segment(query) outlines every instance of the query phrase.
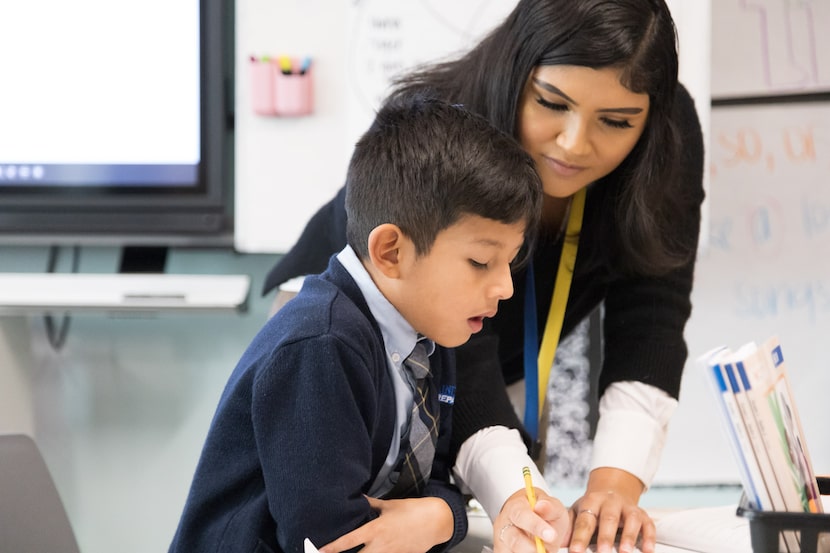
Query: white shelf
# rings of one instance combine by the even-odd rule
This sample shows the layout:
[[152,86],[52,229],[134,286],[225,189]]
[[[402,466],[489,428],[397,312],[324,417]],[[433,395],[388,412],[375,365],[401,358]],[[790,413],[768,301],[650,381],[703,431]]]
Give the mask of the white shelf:
[[119,312],[138,311],[239,312],[246,308],[250,287],[250,277],[246,275],[121,274],[31,273],[0,273],[0,314],[20,314],[75,311],[115,311]]

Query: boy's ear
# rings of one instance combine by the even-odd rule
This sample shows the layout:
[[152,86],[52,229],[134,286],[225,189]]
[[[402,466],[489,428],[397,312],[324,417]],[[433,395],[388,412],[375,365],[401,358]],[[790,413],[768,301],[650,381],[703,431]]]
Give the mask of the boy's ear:
[[386,223],[374,228],[368,237],[368,250],[371,263],[388,278],[399,278],[402,258],[402,247],[405,247],[405,236],[397,225]]

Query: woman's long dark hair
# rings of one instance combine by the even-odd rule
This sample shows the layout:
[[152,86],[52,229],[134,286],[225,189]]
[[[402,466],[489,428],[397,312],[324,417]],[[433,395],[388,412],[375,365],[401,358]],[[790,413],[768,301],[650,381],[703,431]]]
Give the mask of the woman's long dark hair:
[[609,234],[616,242],[614,250],[605,254],[616,258],[619,269],[650,274],[660,274],[684,264],[695,251],[671,241],[669,227],[680,216],[675,169],[680,147],[676,124],[671,117],[677,85],[678,64],[675,26],[664,0],[521,0],[504,21],[463,57],[423,67],[397,80],[392,97],[428,88],[447,101],[464,104],[467,108],[484,116],[500,129],[517,136],[517,114],[524,86],[534,69],[541,65],[571,65],[621,69],[621,83],[635,93],[649,93],[650,109],[644,133],[631,153],[599,186],[604,186],[616,181],[616,188],[604,194],[613,203]]

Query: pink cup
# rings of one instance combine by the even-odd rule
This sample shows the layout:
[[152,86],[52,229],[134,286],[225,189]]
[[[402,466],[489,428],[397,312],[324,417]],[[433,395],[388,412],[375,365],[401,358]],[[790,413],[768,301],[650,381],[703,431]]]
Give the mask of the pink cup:
[[274,101],[273,105],[275,114],[279,116],[302,116],[311,114],[313,110],[313,81],[311,68],[303,74],[297,73],[285,74],[275,68],[273,79],[274,85]]
[[265,59],[263,60],[253,59],[250,61],[251,93],[251,101],[254,112],[260,115],[267,115],[271,116],[276,115],[275,109],[274,92],[274,74],[277,73],[275,65],[272,61]]

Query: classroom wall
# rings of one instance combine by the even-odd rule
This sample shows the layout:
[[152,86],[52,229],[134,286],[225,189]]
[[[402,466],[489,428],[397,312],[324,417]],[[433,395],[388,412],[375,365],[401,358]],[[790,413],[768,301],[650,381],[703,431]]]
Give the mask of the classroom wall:
[[[0,433],[26,433],[36,438],[64,502],[82,553],[142,553],[166,551],[175,529],[211,417],[225,383],[244,348],[266,319],[272,298],[261,298],[258,291],[274,257],[219,250],[172,250],[168,259],[168,273],[249,274],[253,280],[247,311],[237,314],[129,314],[72,313],[63,347],[52,347],[43,316],[0,316]],[[7,272],[41,272],[46,268],[47,248],[0,248],[0,270]],[[117,248],[87,248],[81,250],[80,272],[114,273],[120,257]],[[53,317],[56,330],[67,321],[61,316]],[[67,251],[59,258],[66,262]],[[69,270],[59,263],[59,271]]]

